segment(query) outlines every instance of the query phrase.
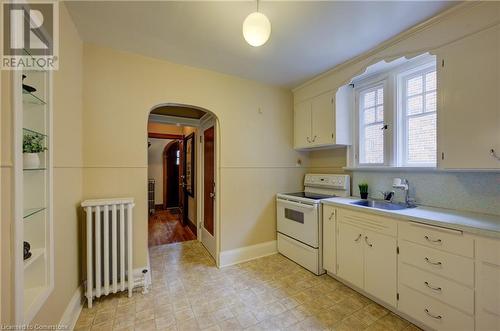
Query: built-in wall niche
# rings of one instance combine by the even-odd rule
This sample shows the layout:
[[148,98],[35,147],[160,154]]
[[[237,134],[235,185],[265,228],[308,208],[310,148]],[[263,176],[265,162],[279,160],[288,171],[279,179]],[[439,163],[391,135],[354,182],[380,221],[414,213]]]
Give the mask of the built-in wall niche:
[[[52,189],[52,118],[51,111],[52,107],[51,90],[52,73],[47,71],[27,70],[13,72],[14,116],[14,152],[15,189],[14,256],[15,262],[14,274],[15,296],[14,314],[16,324],[26,324],[30,322],[42,306],[50,294],[54,286],[53,268]],[[26,255],[25,248],[29,243],[29,250]]]

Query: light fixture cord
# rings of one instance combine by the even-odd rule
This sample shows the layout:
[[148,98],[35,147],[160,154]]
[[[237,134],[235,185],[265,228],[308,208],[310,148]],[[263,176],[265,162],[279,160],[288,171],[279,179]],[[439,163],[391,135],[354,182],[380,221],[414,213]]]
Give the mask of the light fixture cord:
[[256,0],[256,4],[257,10],[255,11],[259,12],[259,0]]

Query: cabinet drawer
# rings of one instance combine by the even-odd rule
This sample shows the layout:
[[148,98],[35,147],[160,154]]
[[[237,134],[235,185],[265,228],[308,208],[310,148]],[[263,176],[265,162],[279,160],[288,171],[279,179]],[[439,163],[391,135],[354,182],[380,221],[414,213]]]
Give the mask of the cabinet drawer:
[[497,315],[500,319],[500,266],[482,262],[478,262],[477,269],[478,267],[477,278],[477,302],[478,310],[481,309]]
[[491,239],[487,238],[479,238],[476,240],[477,254],[477,258],[478,260],[486,262],[500,266],[500,240]]
[[355,226],[364,228],[373,231],[392,236],[397,236],[397,221],[389,218],[383,217],[373,214],[358,212],[345,209],[338,209],[338,220]]
[[500,316],[490,313],[490,312],[478,310],[476,317],[476,327],[475,331],[499,331],[500,329]]
[[466,331],[474,330],[474,318],[467,314],[461,312],[441,302],[431,298],[404,285],[399,290],[400,297],[399,304],[399,309],[404,313],[412,317],[433,329],[438,330],[444,330],[457,331],[461,330]]
[[464,236],[461,231],[454,230],[431,226],[413,222],[406,222],[399,225],[399,237],[406,240],[420,244],[425,246],[434,248],[460,255],[473,258],[474,252],[474,240],[470,237]]
[[399,245],[400,251],[399,259],[403,262],[420,268],[433,273],[456,281],[471,287],[474,285],[474,264],[473,260],[434,249],[415,244],[402,239]]
[[444,278],[419,269],[404,263],[399,263],[399,283],[421,292],[433,298],[444,302],[467,313],[472,314],[474,313],[474,291],[471,289]]

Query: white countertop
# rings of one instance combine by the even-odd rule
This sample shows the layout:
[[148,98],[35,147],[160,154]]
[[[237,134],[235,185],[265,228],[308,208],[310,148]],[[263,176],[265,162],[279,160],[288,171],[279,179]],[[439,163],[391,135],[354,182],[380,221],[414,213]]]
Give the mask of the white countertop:
[[322,200],[323,204],[334,205],[354,210],[367,212],[390,217],[402,220],[407,220],[455,229],[474,234],[496,238],[500,238],[500,216],[490,215],[470,212],[466,212],[448,209],[420,206],[413,208],[398,210],[385,210],[355,205],[350,203],[361,199],[354,197],[345,198],[338,197]]

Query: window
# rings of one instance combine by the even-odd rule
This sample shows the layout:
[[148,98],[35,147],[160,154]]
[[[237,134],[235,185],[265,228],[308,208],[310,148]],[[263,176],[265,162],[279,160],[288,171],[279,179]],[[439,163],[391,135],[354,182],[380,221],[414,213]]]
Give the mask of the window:
[[360,160],[360,164],[384,164],[384,89],[383,84],[361,91],[359,101],[360,111],[360,146],[359,150]]
[[353,151],[354,166],[395,167],[436,167],[437,161],[437,82],[435,56],[425,55],[411,60],[403,59],[395,60],[396,64],[378,63],[373,66],[377,69],[370,70],[353,80],[356,92],[357,116],[357,126],[356,145]]
[[402,133],[403,138],[402,145],[402,165],[409,166],[434,166],[436,163],[436,140],[437,136],[436,99],[437,94],[436,89],[436,68],[432,66],[409,74],[403,73],[401,77],[402,103],[401,111],[402,115]]

